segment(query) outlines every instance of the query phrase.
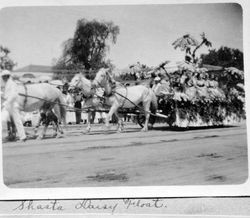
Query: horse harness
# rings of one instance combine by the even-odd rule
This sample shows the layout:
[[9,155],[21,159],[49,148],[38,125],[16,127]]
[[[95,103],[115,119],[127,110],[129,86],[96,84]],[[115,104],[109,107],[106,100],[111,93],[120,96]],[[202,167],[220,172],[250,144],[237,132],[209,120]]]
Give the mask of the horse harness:
[[[124,86],[125,89],[126,91],[126,95],[121,97],[123,97],[123,102],[122,102],[121,108],[123,108],[124,107],[125,103],[128,98],[127,98],[127,95],[128,95],[128,89],[127,86]],[[114,90],[114,94],[119,94]],[[121,96],[121,95],[120,96]]]
[[111,91],[108,95],[104,90],[104,96],[107,97],[111,97],[113,95],[117,94],[123,98],[123,101],[121,106],[119,107],[122,108],[123,108],[127,99],[128,91],[127,86],[125,86],[123,85],[126,91],[126,95],[124,96],[120,94],[116,91],[117,87],[116,82],[113,82],[111,78],[108,74],[106,74],[109,82],[110,82],[111,86]]

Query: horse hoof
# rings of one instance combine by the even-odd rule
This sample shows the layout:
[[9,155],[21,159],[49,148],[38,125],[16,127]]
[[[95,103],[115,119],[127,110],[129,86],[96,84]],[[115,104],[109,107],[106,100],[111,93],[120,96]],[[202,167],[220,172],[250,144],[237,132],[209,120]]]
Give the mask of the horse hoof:
[[33,129],[34,134],[37,135],[38,131],[38,128],[34,128],[36,129]]
[[56,138],[63,138],[63,135],[57,135]]
[[147,132],[148,130],[149,129],[144,128],[140,131],[143,132]]
[[107,131],[111,130],[111,127],[110,126],[106,126],[105,125],[104,130]]
[[19,142],[25,142],[27,139],[27,137],[23,138],[22,138],[17,141]]
[[122,129],[118,129],[117,132],[118,133],[122,133],[124,131]]

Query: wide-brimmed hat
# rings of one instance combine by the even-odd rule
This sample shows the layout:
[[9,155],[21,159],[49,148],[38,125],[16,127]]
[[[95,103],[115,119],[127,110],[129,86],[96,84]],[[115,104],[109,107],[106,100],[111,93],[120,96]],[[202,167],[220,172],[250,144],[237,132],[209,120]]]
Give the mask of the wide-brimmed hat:
[[1,72],[1,76],[11,75],[11,74],[9,70],[4,70]]

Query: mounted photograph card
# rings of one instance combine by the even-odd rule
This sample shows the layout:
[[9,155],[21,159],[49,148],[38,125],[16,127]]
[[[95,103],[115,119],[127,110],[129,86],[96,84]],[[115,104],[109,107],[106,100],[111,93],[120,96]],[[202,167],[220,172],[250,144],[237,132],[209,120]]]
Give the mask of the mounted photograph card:
[[138,1],[124,1],[121,5],[114,1],[73,2],[61,1],[34,3],[22,1],[22,5],[4,4],[0,11],[1,116],[1,135],[2,139],[0,157],[1,163],[0,200],[32,199],[135,198],[238,196],[246,196],[250,194],[249,174],[249,150],[247,142],[247,119],[249,108],[247,99],[249,63],[249,29],[246,25],[249,15],[249,4],[242,1],[166,1],[146,2]]

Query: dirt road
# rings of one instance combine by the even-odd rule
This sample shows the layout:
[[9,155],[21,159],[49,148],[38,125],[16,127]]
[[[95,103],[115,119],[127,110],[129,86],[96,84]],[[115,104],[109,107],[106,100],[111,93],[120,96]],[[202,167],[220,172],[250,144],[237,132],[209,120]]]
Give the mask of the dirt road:
[[65,137],[60,139],[50,138],[43,140],[29,140],[24,143],[11,142],[3,143],[3,163],[4,183],[10,187],[76,187],[99,186],[117,186],[168,185],[193,185],[216,184],[237,184],[244,183],[248,176],[246,128],[244,124],[227,128],[197,129],[185,131],[174,131],[167,128],[158,127],[148,132],[140,132],[139,126],[127,124],[125,132],[119,134],[115,132],[115,125],[109,132],[104,132],[101,126],[94,126],[91,134],[83,134],[83,127],[68,127]]

